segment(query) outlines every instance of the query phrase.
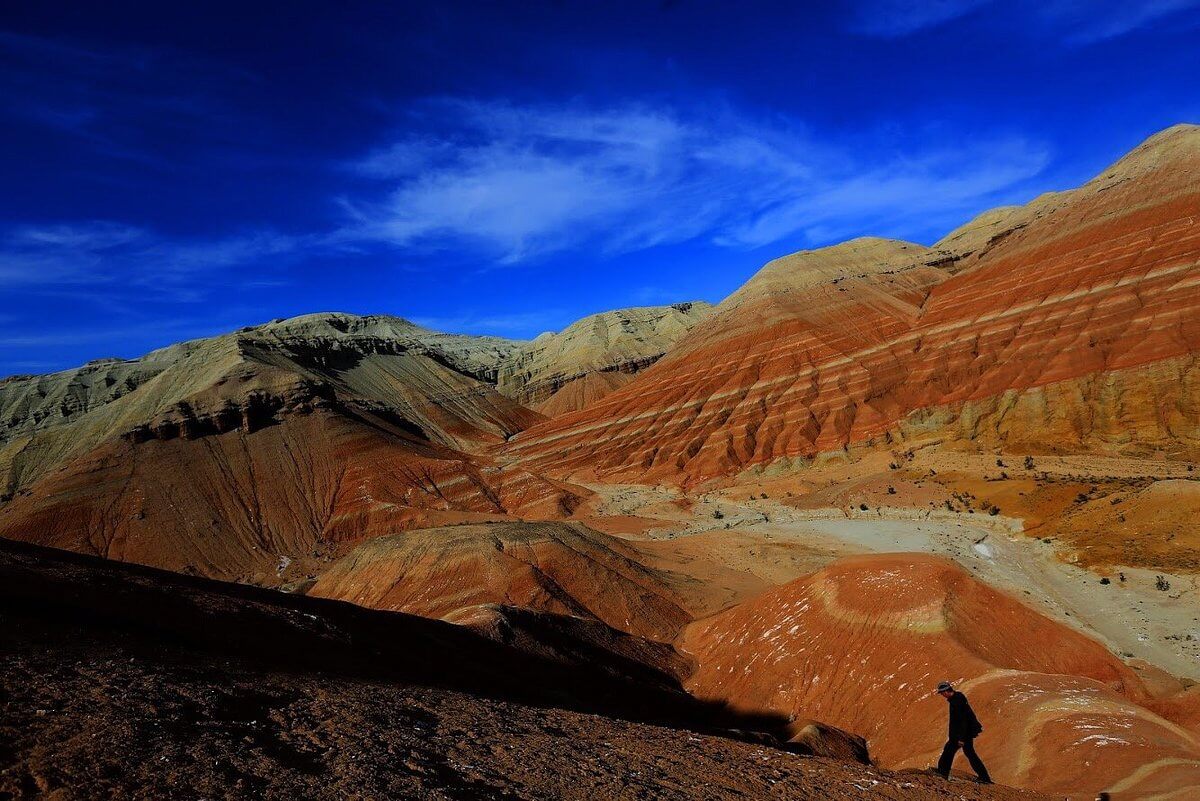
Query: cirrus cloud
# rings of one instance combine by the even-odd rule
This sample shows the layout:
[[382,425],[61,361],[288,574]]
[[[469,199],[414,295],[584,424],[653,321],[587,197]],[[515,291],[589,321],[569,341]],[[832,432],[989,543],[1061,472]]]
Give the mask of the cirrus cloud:
[[578,247],[613,254],[699,239],[732,248],[755,248],[798,236],[811,240],[897,227],[919,217],[922,230],[954,226],[966,214],[1041,171],[1049,161],[1045,147],[1019,137],[876,151],[818,138],[801,125],[780,118],[758,121],[722,108],[689,115],[673,108],[635,105],[596,109],[573,104],[514,105],[510,103],[445,99],[425,102],[413,122],[425,128],[401,136],[354,162],[353,169],[383,187],[374,200],[344,201],[354,220],[337,236],[429,251],[472,248],[504,265]]
[[163,236],[145,228],[108,221],[77,221],[65,223],[15,226],[0,234],[0,289],[63,287],[136,287],[140,293],[177,300],[193,300],[204,296],[212,287],[210,281],[219,271],[255,263],[266,257],[294,253],[303,239],[265,229],[221,237],[180,239]]
[[1200,6],[1200,0],[1040,0],[1017,0],[1007,3],[998,3],[994,0],[851,0],[847,27],[855,33],[882,38],[898,38],[941,25],[991,7],[1004,12],[1003,21],[1016,19],[1023,29],[1019,32],[1053,36],[1071,44],[1084,45],[1122,36],[1168,16]]

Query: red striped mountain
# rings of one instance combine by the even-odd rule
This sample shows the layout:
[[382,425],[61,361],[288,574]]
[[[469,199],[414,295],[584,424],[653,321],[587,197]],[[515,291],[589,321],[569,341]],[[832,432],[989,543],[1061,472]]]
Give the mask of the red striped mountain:
[[8,502],[0,507],[0,536],[204,575],[274,584],[310,576],[355,541],[400,529],[468,520],[502,519],[517,513],[559,517],[579,500],[574,489],[543,481],[517,468],[502,468],[476,453],[485,445],[498,443],[542,416],[499,394],[493,385],[501,362],[518,344],[508,340],[438,334],[397,318],[320,314],[244,329],[232,334],[173,346],[130,362],[108,361],[49,376],[10,379],[0,386],[0,404],[6,429],[0,442],[0,473],[6,481]]
[[871,238],[795,254],[770,263],[681,339],[665,357],[626,385],[586,408],[528,428],[511,441],[506,452],[530,468],[565,475],[694,483],[754,466],[881,442],[955,439],[1034,450],[1195,456],[1200,453],[1200,225],[1200,127],[1181,125],[1157,134],[1083,187],[983,215],[931,247]]

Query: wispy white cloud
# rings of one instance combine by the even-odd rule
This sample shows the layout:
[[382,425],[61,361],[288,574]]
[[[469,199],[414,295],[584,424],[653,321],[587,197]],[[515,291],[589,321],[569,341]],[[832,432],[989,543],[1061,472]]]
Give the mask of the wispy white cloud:
[[72,328],[68,329],[44,330],[0,334],[0,348],[35,348],[93,343],[106,343],[144,336],[189,329],[198,323],[193,320],[181,321],[170,320],[150,323],[142,323],[117,327]]
[[1086,44],[1119,37],[1150,24],[1162,18],[1190,9],[1200,8],[1200,0],[1117,0],[1110,2],[1086,2],[1082,0],[1044,0],[1036,5],[1036,12],[1043,21],[1064,31],[1067,41],[1079,44]]
[[91,221],[82,223],[58,223],[41,226],[26,226],[13,229],[8,240],[14,245],[35,248],[58,248],[93,251],[105,250],[128,244],[144,238],[145,232],[140,228],[107,221]]
[[981,7],[989,4],[993,0],[859,0],[854,2],[850,25],[855,32],[882,37],[901,37],[920,30],[936,26],[964,16]]
[[1012,139],[931,150],[838,178],[814,183],[809,191],[773,205],[744,224],[730,228],[726,235],[730,244],[763,245],[779,240],[801,227],[813,242],[826,242],[870,232],[893,235],[899,230],[932,221],[944,227],[954,224],[961,212],[998,191],[1039,173],[1049,163],[1048,151],[1021,140]]
[[257,231],[209,239],[172,239],[138,227],[103,220],[14,227],[0,235],[0,289],[26,288],[132,286],[145,293],[180,300],[195,299],[211,289],[200,277],[245,264],[254,264],[266,257],[292,253],[302,240],[272,231]]
[[[651,244],[653,239],[677,240],[700,233],[705,222],[683,218],[697,206],[691,200],[712,171],[699,171],[706,132],[692,129],[671,115],[646,108],[633,107],[601,112],[569,107],[517,107],[502,103],[439,101],[425,111],[455,126],[430,136],[403,139],[363,158],[359,170],[399,184],[383,202],[357,206],[360,224],[352,235],[384,240],[405,246],[438,247],[467,240],[490,250],[503,262],[516,262],[530,256],[571,247],[605,230],[608,249],[634,249]],[[638,220],[629,216],[634,208],[654,214]],[[679,208],[680,200],[687,201],[688,210]]]
[[[14,326],[0,327],[0,376],[31,371],[67,369],[78,362],[72,358],[61,358],[61,349],[87,346],[92,352],[91,358],[116,355],[114,350],[126,358],[138,356],[150,348],[190,339],[218,335],[235,329],[263,311],[235,306],[233,310],[224,310],[216,319],[211,314],[193,318],[177,317],[166,319],[130,321],[114,325],[76,326],[59,324],[48,327],[41,321]],[[28,358],[32,354],[53,353],[57,358]]]
[[1121,36],[1178,12],[1200,7],[1200,0],[1014,0],[1002,4],[995,0],[852,0],[847,26],[856,33],[886,38],[897,38],[947,23],[990,6],[1014,20],[1028,32],[1048,34],[1074,44],[1087,44]]
[[435,250],[473,248],[500,263],[510,264],[573,248],[615,253],[702,239],[730,247],[752,248],[817,229],[835,220],[848,231],[886,214],[953,215],[1040,171],[1048,159],[1044,148],[1019,138],[996,139],[965,146],[923,146],[902,155],[880,156],[816,138],[798,124],[784,120],[757,121],[720,108],[705,109],[704,116],[642,105],[595,109],[574,104],[525,106],[443,99],[422,107],[421,120],[436,122],[437,132],[408,135],[365,156],[354,168],[389,188],[381,199],[346,203],[354,219],[338,236],[348,241],[381,241],[407,248]]

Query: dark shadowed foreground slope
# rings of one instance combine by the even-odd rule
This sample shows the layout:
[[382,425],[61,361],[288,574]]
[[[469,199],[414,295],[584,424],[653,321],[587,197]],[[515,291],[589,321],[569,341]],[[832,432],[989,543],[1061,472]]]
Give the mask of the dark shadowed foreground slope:
[[0,798],[330,798],[363,797],[463,799],[516,798],[1032,798],[1032,794],[910,774],[886,774],[865,766],[808,757],[722,736],[719,727],[739,725],[726,711],[697,704],[661,686],[627,683],[606,670],[587,671],[522,654],[449,624],[167,574],[0,542],[0,601],[4,704],[0,716]]

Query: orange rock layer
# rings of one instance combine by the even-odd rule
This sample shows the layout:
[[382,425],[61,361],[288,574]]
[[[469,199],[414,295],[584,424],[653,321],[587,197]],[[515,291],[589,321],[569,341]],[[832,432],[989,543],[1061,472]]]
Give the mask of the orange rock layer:
[[542,480],[517,468],[501,469],[385,425],[370,426],[334,413],[285,416],[280,422],[252,432],[235,431],[201,438],[137,441],[116,438],[65,466],[10,502],[0,520],[2,537],[217,578],[277,584],[314,574],[358,540],[410,528],[473,520],[504,520],[508,515],[565,516],[581,501],[583,490]]
[[[882,240],[860,240],[775,261],[691,331],[665,358],[627,385],[577,413],[564,415],[524,431],[506,449],[532,466],[573,474],[693,483],[785,457],[804,457],[888,438],[971,434],[981,415],[995,439],[1126,452],[1153,450],[1174,455],[1200,454],[1200,417],[1194,364],[1200,337],[1200,127],[1180,126],[1159,134],[1085,187],[1009,211],[999,231],[983,241],[967,227],[934,248]],[[1013,405],[1021,412],[1005,423],[1004,412]],[[1061,405],[1044,409],[1048,396]]]
[[475,607],[501,603],[530,609],[602,621],[612,628],[657,640],[671,640],[691,618],[669,593],[657,572],[642,565],[643,558],[630,543],[574,523],[513,523],[451,527],[412,531],[369,541],[329,568],[317,582],[310,593],[371,607],[441,618]]
[[973,579],[955,563],[935,557],[898,554],[845,559],[811,576],[783,586],[688,628],[681,644],[700,664],[687,687],[702,698],[730,701],[739,709],[777,712],[798,720],[814,718],[866,737],[873,757],[883,766],[926,767],[934,762],[945,739],[946,702],[931,693],[940,680],[950,679],[966,692],[985,729],[977,745],[996,781],[1050,791],[1077,792],[1119,790],[1138,795],[1200,785],[1200,734],[1147,709],[1155,701],[1136,674],[1099,644]]

